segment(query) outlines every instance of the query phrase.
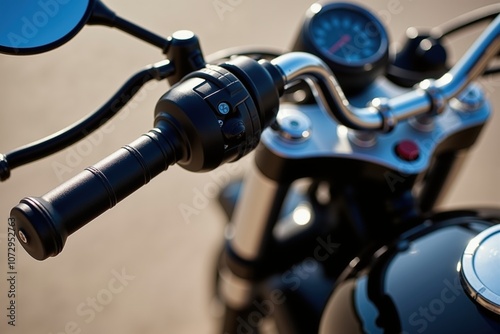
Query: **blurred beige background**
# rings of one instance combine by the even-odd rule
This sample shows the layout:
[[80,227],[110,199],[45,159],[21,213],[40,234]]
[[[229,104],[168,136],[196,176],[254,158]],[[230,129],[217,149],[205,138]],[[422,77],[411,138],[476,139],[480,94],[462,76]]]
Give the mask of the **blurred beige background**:
[[[6,224],[10,209],[24,196],[42,194],[151,128],[153,110],[157,100],[168,87],[165,83],[155,83],[146,87],[136,103],[114,119],[107,131],[92,136],[92,140],[13,171],[11,179],[0,185],[0,333],[52,334],[69,332],[92,333],[211,333],[214,327],[210,312],[210,290],[214,259],[222,238],[223,216],[215,200],[210,199],[206,207],[186,221],[178,207],[192,204],[195,193],[214,181],[210,174],[190,174],[176,167],[161,175],[148,185],[68,239],[65,249],[60,255],[43,262],[34,261],[19,248],[17,254],[17,323],[15,328],[6,325]],[[0,149],[2,153],[50,134],[70,124],[98,107],[135,71],[145,65],[163,59],[158,50],[120,32],[103,27],[92,26],[86,28],[69,43],[52,52],[34,56],[17,57],[0,55]],[[291,45],[303,14],[311,2],[307,0],[284,1],[250,0],[204,0],[123,2],[116,0],[106,0],[107,4],[120,15],[164,36],[181,29],[189,29],[198,34],[206,55],[221,49],[241,45],[259,45],[286,48]],[[446,206],[473,205],[496,205],[500,203],[500,157],[498,150],[500,123],[496,114],[469,159],[447,201]],[[407,26],[431,27],[472,9],[497,1],[364,0],[365,4],[376,12],[392,10],[394,14],[384,16],[393,40],[400,40]],[[461,38],[454,38],[452,59],[456,59],[477,34],[470,33]],[[488,80],[488,92],[495,107],[500,108],[500,77]],[[97,296],[108,297],[108,304],[92,312],[88,302]],[[232,10],[219,17],[214,5],[219,2],[229,4]],[[249,160],[244,160],[238,168],[224,169],[225,175],[235,176]],[[118,272],[128,274],[128,279],[118,284],[114,279]],[[64,173],[56,173],[55,165],[70,166]]]

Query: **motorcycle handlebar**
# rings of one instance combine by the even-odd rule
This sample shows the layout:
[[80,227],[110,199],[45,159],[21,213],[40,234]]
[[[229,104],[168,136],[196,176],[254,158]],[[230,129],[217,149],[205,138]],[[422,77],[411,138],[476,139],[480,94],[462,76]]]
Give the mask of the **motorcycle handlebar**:
[[456,65],[440,79],[430,83],[423,82],[418,89],[390,100],[381,108],[371,106],[363,110],[351,107],[330,71],[314,56],[301,53],[294,53],[276,58],[272,63],[264,62],[258,63],[248,58],[241,57],[219,66],[211,66],[186,76],[182,82],[171,89],[157,105],[157,109],[168,110],[162,117],[170,121],[159,122],[167,127],[156,127],[131,144],[123,147],[112,155],[41,197],[26,197],[10,213],[15,220],[17,235],[30,255],[39,260],[56,255],[61,251],[68,236],[130,194],[172,164],[178,162],[182,167],[193,171],[210,170],[227,161],[233,161],[253,150],[258,142],[262,130],[272,122],[278,110],[279,100],[285,85],[303,76],[311,77],[319,82],[318,87],[323,93],[327,107],[340,123],[354,129],[388,131],[400,120],[426,113],[440,113],[437,108],[461,92],[464,87],[482,73],[490,60],[496,56],[500,49],[500,15],[494,21]]
[[177,140],[168,129],[155,128],[128,145],[124,146],[112,154],[41,197],[28,197],[21,200],[19,204],[11,210],[11,216],[15,221],[18,237],[27,252],[37,260],[42,260],[60,253],[68,236],[82,227],[87,223],[115,205],[175,162],[179,157],[180,150],[176,146]]

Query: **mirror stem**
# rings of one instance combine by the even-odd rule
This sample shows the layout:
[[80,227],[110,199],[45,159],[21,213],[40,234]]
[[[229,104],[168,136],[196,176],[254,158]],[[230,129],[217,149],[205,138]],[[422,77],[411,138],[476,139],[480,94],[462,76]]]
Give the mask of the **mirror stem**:
[[91,16],[86,24],[93,25],[102,25],[116,28],[136,37],[163,50],[163,54],[167,53],[171,43],[171,38],[164,38],[145,29],[133,23],[122,18],[117,15],[99,0],[96,0],[94,6]]

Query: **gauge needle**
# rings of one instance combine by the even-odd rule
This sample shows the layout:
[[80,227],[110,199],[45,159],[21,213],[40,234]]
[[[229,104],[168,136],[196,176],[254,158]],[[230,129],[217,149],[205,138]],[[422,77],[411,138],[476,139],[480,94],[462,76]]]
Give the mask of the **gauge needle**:
[[334,44],[330,47],[329,52],[333,54],[334,53],[336,52],[351,40],[351,36],[347,34],[343,35],[342,35],[340,39]]

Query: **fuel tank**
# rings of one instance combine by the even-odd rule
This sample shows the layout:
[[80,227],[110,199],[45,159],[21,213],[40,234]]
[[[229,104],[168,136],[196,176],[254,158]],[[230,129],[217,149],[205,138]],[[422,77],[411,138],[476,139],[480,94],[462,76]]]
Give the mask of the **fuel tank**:
[[500,333],[500,224],[500,210],[472,210],[443,213],[422,219],[420,223],[392,238],[371,247],[363,254],[353,260],[343,274],[332,293],[321,319],[320,334],[393,333],[424,333],[429,334],[458,333]]

